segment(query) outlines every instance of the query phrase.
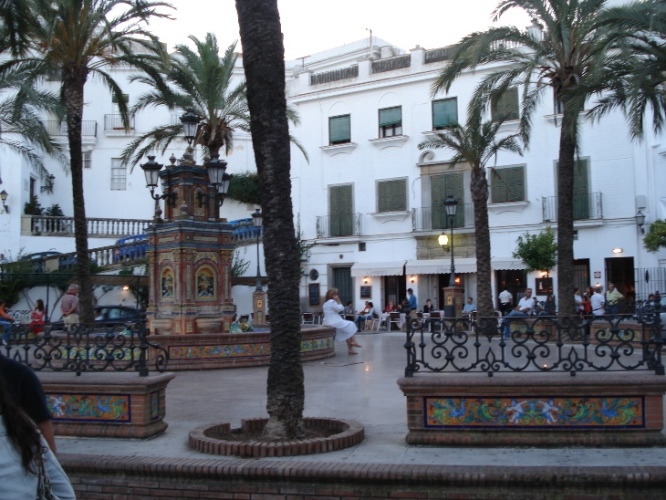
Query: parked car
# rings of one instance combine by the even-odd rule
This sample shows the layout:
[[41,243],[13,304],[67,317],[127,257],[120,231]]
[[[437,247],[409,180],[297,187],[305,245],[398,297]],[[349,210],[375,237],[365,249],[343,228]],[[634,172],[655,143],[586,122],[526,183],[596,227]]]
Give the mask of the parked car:
[[[146,315],[145,311],[133,307],[118,305],[108,305],[104,306],[98,306],[94,307],[95,320],[95,324],[100,326],[111,327],[119,325],[138,323],[146,320]],[[64,329],[64,321],[58,321],[51,324],[51,330],[60,330]]]
[[[31,261],[33,264],[33,272],[40,273],[46,270],[51,270],[50,267],[45,265],[45,260],[61,255],[61,252],[53,251],[47,251],[41,252],[28,254],[20,258],[21,261]],[[55,263],[52,270],[57,270],[59,266]]]
[[145,257],[148,238],[147,234],[141,234],[118,239],[116,242],[116,248],[114,254],[114,262],[122,261],[127,259],[131,260],[143,258]]

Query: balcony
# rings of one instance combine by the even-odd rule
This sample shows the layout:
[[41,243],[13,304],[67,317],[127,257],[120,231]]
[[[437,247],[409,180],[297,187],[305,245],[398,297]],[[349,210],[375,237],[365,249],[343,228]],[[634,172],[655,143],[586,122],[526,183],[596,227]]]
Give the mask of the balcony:
[[[44,124],[50,136],[56,137],[67,136],[67,124],[64,122],[59,122],[56,120],[46,120]],[[97,137],[97,122],[94,120],[82,120],[82,137]]]
[[[108,218],[87,218],[87,224],[88,236],[99,238],[118,238],[145,233],[145,227],[152,223],[152,220],[121,219]],[[74,233],[74,217],[40,216],[24,216],[22,218],[22,226],[21,231],[22,235],[33,236],[52,236],[73,237]]]
[[[597,192],[583,195],[574,196],[574,220],[578,221],[585,220],[599,220],[603,219],[602,193]],[[542,198],[542,206],[543,222],[553,222],[557,221],[558,200],[556,196]]]
[[[445,209],[443,206],[435,208],[439,209],[439,213],[433,211],[433,207],[424,207],[412,209],[412,231],[433,231],[446,229],[450,229],[449,223],[449,219],[446,215]],[[473,204],[470,203],[458,204],[458,209],[456,215],[453,219],[453,228],[474,228],[474,211]]]
[[318,216],[316,219],[316,226],[317,238],[334,238],[360,236],[362,234],[361,227],[362,216],[358,213],[349,213],[347,214],[340,214],[333,216]]
[[[104,117],[104,130],[107,135],[122,134],[126,134],[125,128],[123,124],[122,115],[118,114],[106,114]],[[129,118],[129,130],[127,133],[131,133],[134,129],[135,120],[133,116]]]
[[410,67],[411,63],[411,53],[406,55],[402,55],[386,59],[377,60],[372,62],[372,66],[371,73],[374,74],[396,70]]

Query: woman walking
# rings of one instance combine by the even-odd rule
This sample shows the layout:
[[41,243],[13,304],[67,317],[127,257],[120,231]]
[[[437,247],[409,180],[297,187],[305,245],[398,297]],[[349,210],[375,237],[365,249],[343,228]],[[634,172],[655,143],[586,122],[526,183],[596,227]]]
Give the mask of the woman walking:
[[344,307],[340,300],[338,293],[338,289],[332,288],[327,291],[325,298],[325,302],[323,306],[324,319],[323,321],[324,325],[332,327],[336,329],[335,341],[339,342],[346,341],[348,348],[348,355],[357,354],[352,347],[362,347],[354,341],[353,337],[357,330],[356,324],[352,321],[349,321],[342,318],[341,314],[344,310]]

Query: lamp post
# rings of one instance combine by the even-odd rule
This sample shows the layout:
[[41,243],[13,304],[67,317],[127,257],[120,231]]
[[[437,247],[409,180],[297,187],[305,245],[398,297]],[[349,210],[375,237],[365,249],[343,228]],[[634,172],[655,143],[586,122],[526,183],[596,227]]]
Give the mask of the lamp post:
[[188,143],[188,146],[191,146],[194,138],[196,137],[199,122],[202,119],[191,110],[186,110],[188,111],[179,118],[183,126],[184,136]]
[[263,216],[260,209],[258,207],[252,215],[255,229],[256,227],[257,237],[256,245],[257,247],[257,262],[256,283],[256,287],[255,291],[259,292],[263,291],[261,280],[260,266],[259,253],[259,243],[262,225],[262,220]]
[[[226,174],[227,162],[218,158],[220,156],[215,156],[210,160],[206,166],[210,184],[215,188],[217,205],[222,206],[227,193],[232,175]],[[203,207],[203,203],[210,198],[208,194],[198,191],[197,196],[199,207]]]
[[449,283],[449,287],[455,286],[455,269],[454,252],[453,229],[453,220],[457,212],[458,200],[454,199],[453,196],[449,195],[444,203],[448,219],[450,229],[451,265],[451,269]]

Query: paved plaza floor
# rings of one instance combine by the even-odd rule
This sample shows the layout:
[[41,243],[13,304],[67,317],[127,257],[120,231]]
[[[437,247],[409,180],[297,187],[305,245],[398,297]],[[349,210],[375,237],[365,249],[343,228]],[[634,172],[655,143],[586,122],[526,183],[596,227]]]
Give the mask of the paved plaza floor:
[[[309,362],[304,365],[305,379],[305,417],[332,417],[359,421],[365,426],[365,439],[360,445],[341,451],[306,456],[269,458],[263,460],[362,463],[528,466],[666,466],[666,451],[663,447],[610,449],[606,448],[466,448],[411,446],[404,443],[407,432],[405,399],[397,384],[397,379],[403,376],[406,363],[404,332],[383,332],[356,336],[362,347],[357,355],[347,355],[345,343],[336,343],[336,356],[325,360]],[[167,389],[167,407],[165,420],[170,427],[161,435],[148,440],[61,437],[57,439],[59,454],[79,453],[124,456],[214,458],[210,455],[189,450],[188,433],[195,428],[209,423],[230,422],[233,427],[239,427],[242,418],[266,417],[266,389],[267,367],[177,372]]]

